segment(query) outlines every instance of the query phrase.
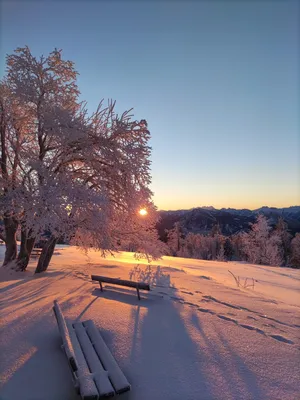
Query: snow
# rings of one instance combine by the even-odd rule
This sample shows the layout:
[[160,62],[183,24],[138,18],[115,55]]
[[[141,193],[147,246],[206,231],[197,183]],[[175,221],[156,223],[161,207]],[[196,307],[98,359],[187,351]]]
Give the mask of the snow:
[[[123,373],[120,369],[117,363],[108,349],[103,339],[99,333],[99,331],[91,320],[89,320],[84,322],[84,326],[87,334],[93,344],[94,348],[94,354],[97,353],[101,360],[101,367],[103,370],[102,363],[105,369],[105,370],[109,372],[109,379],[117,393],[121,393],[129,389],[130,385],[127,380]],[[99,370],[99,368],[95,366],[95,370]],[[79,324],[74,324],[76,331],[76,325]]]
[[[92,251],[87,256],[75,247],[58,246],[48,271],[34,276],[36,260],[32,261],[24,274],[0,268],[1,311],[0,322],[0,348],[1,400],[80,400],[74,389],[67,360],[61,349],[61,341],[52,307],[53,301],[57,299],[67,320],[76,322],[92,319],[132,387],[131,391],[120,397],[129,400],[142,400],[247,399],[294,400],[299,397],[300,389],[300,313],[299,270],[254,265],[236,262],[222,262],[166,257],[152,264],[151,269],[146,270],[147,261],[135,260],[132,253],[120,253],[113,257],[102,258],[99,253]],[[124,279],[139,275],[153,279],[156,284],[150,293],[141,291],[142,301],[138,300],[134,289],[105,285],[103,294],[90,278],[91,273]],[[238,288],[228,269],[241,280],[255,278],[255,288]],[[4,246],[0,245],[0,262],[4,252]]]
[[103,394],[110,393],[110,394],[114,393],[113,387],[107,378],[106,374],[103,370],[99,373],[94,381],[92,377],[89,373],[88,363],[92,372],[99,367],[100,361],[92,350],[92,345],[88,338],[84,328],[81,323],[75,323],[76,326],[81,325],[82,330],[79,328],[76,335],[74,330],[70,323],[68,328],[70,332],[72,341],[78,364],[78,369],[77,373],[79,378],[80,390],[83,397],[96,396],[98,395],[98,391],[96,385],[101,384],[102,389],[100,393]]

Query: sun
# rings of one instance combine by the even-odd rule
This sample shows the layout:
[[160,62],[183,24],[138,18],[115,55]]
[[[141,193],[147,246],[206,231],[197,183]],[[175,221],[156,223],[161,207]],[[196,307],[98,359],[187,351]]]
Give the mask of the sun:
[[139,214],[142,216],[144,216],[148,214],[147,210],[143,208],[144,209],[140,209],[139,212]]

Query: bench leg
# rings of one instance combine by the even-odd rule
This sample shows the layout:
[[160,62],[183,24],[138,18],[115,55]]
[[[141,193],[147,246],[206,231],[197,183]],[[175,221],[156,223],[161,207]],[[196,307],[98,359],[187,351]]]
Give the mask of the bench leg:
[[103,292],[102,282],[99,282],[101,291]]
[[139,301],[141,299],[140,296],[139,288],[137,288],[137,293]]

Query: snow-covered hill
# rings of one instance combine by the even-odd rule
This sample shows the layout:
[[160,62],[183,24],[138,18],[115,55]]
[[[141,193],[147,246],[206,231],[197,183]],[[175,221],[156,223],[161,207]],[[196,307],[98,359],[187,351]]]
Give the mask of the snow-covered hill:
[[[60,348],[60,340],[52,308],[53,300],[58,299],[67,318],[71,320],[93,319],[132,386],[132,391],[120,397],[129,400],[226,399],[296,400],[300,392],[300,339],[299,335],[300,319],[299,270],[260,266],[234,262],[222,262],[166,257],[148,267],[147,261],[139,262],[139,268],[132,253],[122,253],[102,259],[99,253],[92,251],[88,256],[73,247],[58,246],[48,272],[33,276],[35,266],[33,261],[26,273],[17,273],[0,268],[0,282],[1,298],[0,369],[2,386],[0,392],[1,400],[64,400],[79,399],[74,390],[66,359]],[[123,278],[148,276],[153,290],[138,301],[134,290],[108,285],[103,293],[90,280],[90,273]],[[238,278],[243,286],[247,277],[248,288],[238,287],[228,269]],[[3,246],[0,246],[0,259],[3,254]]]

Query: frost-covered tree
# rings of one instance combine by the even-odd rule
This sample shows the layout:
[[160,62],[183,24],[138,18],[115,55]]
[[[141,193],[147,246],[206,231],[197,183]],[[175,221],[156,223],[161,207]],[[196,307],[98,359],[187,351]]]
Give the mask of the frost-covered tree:
[[244,232],[239,232],[235,234],[234,233],[231,237],[231,240],[233,248],[234,254],[235,259],[240,260],[247,260],[247,255],[245,254],[244,237]]
[[219,261],[224,261],[226,259],[225,254],[224,245],[225,244],[221,243],[217,254],[216,259]]
[[220,223],[215,223],[212,227],[210,234],[213,238],[214,237],[217,235],[221,235],[221,228],[219,224]]
[[225,242],[224,243],[224,255],[227,260],[231,260],[234,254],[234,248],[232,242],[230,238],[226,238]]
[[284,264],[286,264],[288,261],[290,255],[290,251],[292,236],[288,231],[288,226],[287,224],[281,216],[278,221],[275,229],[275,233],[279,236],[281,242],[282,252]]
[[220,261],[222,261],[225,259],[224,248],[225,237],[222,235],[218,233],[215,233],[214,235],[209,238],[210,248],[211,255],[211,259],[216,259]]
[[245,233],[242,235],[243,241],[243,249],[248,259],[251,263],[255,263],[259,264],[262,263],[262,254],[265,254],[266,245],[269,235],[270,228],[265,217],[262,214],[258,215],[256,223],[251,224],[251,229],[249,233]]
[[[128,111],[119,116],[115,112],[115,103],[111,102],[105,108],[101,102],[96,112],[89,116],[84,105],[78,102],[79,91],[76,82],[77,73],[72,62],[63,60],[61,51],[55,50],[46,57],[35,58],[27,47],[16,50],[15,54],[7,57],[8,72],[5,83],[8,88],[8,99],[17,99],[17,104],[24,118],[16,120],[23,132],[20,149],[16,158],[17,174],[16,185],[7,193],[1,190],[3,210],[21,226],[22,240],[18,263],[21,269],[26,268],[34,241],[46,231],[50,232],[50,236],[44,246],[38,263],[37,272],[44,271],[48,266],[57,240],[62,237],[86,248],[91,246],[106,251],[115,250],[119,241],[133,241],[138,252],[156,256],[159,252],[156,232],[154,228],[156,221],[156,210],[151,200],[150,181],[150,148],[148,144],[150,136],[146,120],[134,121]],[[148,211],[146,219],[139,216],[138,211],[140,207],[146,207]],[[16,131],[11,129],[8,134],[16,140]],[[11,155],[15,155],[15,144],[11,149]]]
[[3,80],[0,84],[0,138],[1,142],[0,165],[0,211],[4,228],[2,234],[2,238],[6,244],[6,249],[4,261],[4,265],[13,260],[17,254],[17,246],[16,235],[18,227],[18,220],[14,211],[16,205],[13,194],[15,189],[20,185],[19,175],[20,171],[20,158],[21,148],[24,143],[24,134],[28,125],[28,116],[25,110],[21,107],[18,99],[13,93],[7,81]]
[[210,250],[208,242],[208,238],[202,235],[198,234],[188,233],[183,243],[182,253],[184,257],[200,259],[209,259],[210,254]]
[[[62,131],[68,131],[67,123],[74,118],[76,111],[80,108],[77,103],[78,91],[75,80],[77,74],[71,62],[62,60],[60,51],[55,50],[48,57],[37,59],[32,55],[28,47],[17,49],[14,54],[7,56],[7,75],[1,86],[5,89],[6,115],[9,122],[6,126],[6,145],[2,151],[2,158],[5,153],[7,160],[12,160],[8,174],[2,173],[4,184],[6,188],[3,198],[2,207],[5,211],[5,215],[12,215],[16,222],[14,226],[21,225],[21,249],[19,254],[18,261],[22,269],[26,267],[37,233],[32,230],[28,222],[35,227],[42,221],[38,209],[37,199],[41,199],[44,193],[42,189],[46,186],[44,174],[51,175],[49,168],[57,150],[64,135]],[[7,251],[13,242],[7,234]],[[30,203],[32,212],[28,213],[28,200],[34,200]],[[16,256],[15,252],[7,261],[11,261]],[[44,208],[42,214],[46,214]]]
[[296,267],[300,267],[300,233],[297,233],[291,242],[291,252],[290,263],[291,265]]
[[275,231],[271,233],[269,238],[267,242],[265,258],[265,263],[270,265],[279,266],[283,265],[284,260],[283,255],[283,251],[282,242],[281,238],[276,231]]
[[183,244],[183,234],[182,229],[179,222],[175,222],[173,228],[169,230],[165,231],[167,232],[167,244],[171,253],[172,256],[176,256],[180,255]]
[[282,258],[281,241],[279,236],[276,232],[270,233],[271,228],[268,224],[267,218],[260,214],[257,218],[257,221],[253,224],[251,224],[251,229],[249,233],[245,233],[242,235],[243,241],[243,250],[247,257],[247,260],[251,262],[256,264],[275,265],[282,265]]
[[217,260],[221,261],[225,260],[225,253],[224,246],[225,240],[224,236],[218,234],[214,236],[209,235],[209,236],[198,234],[189,233],[182,241],[180,254],[186,257],[199,259],[210,260]]

